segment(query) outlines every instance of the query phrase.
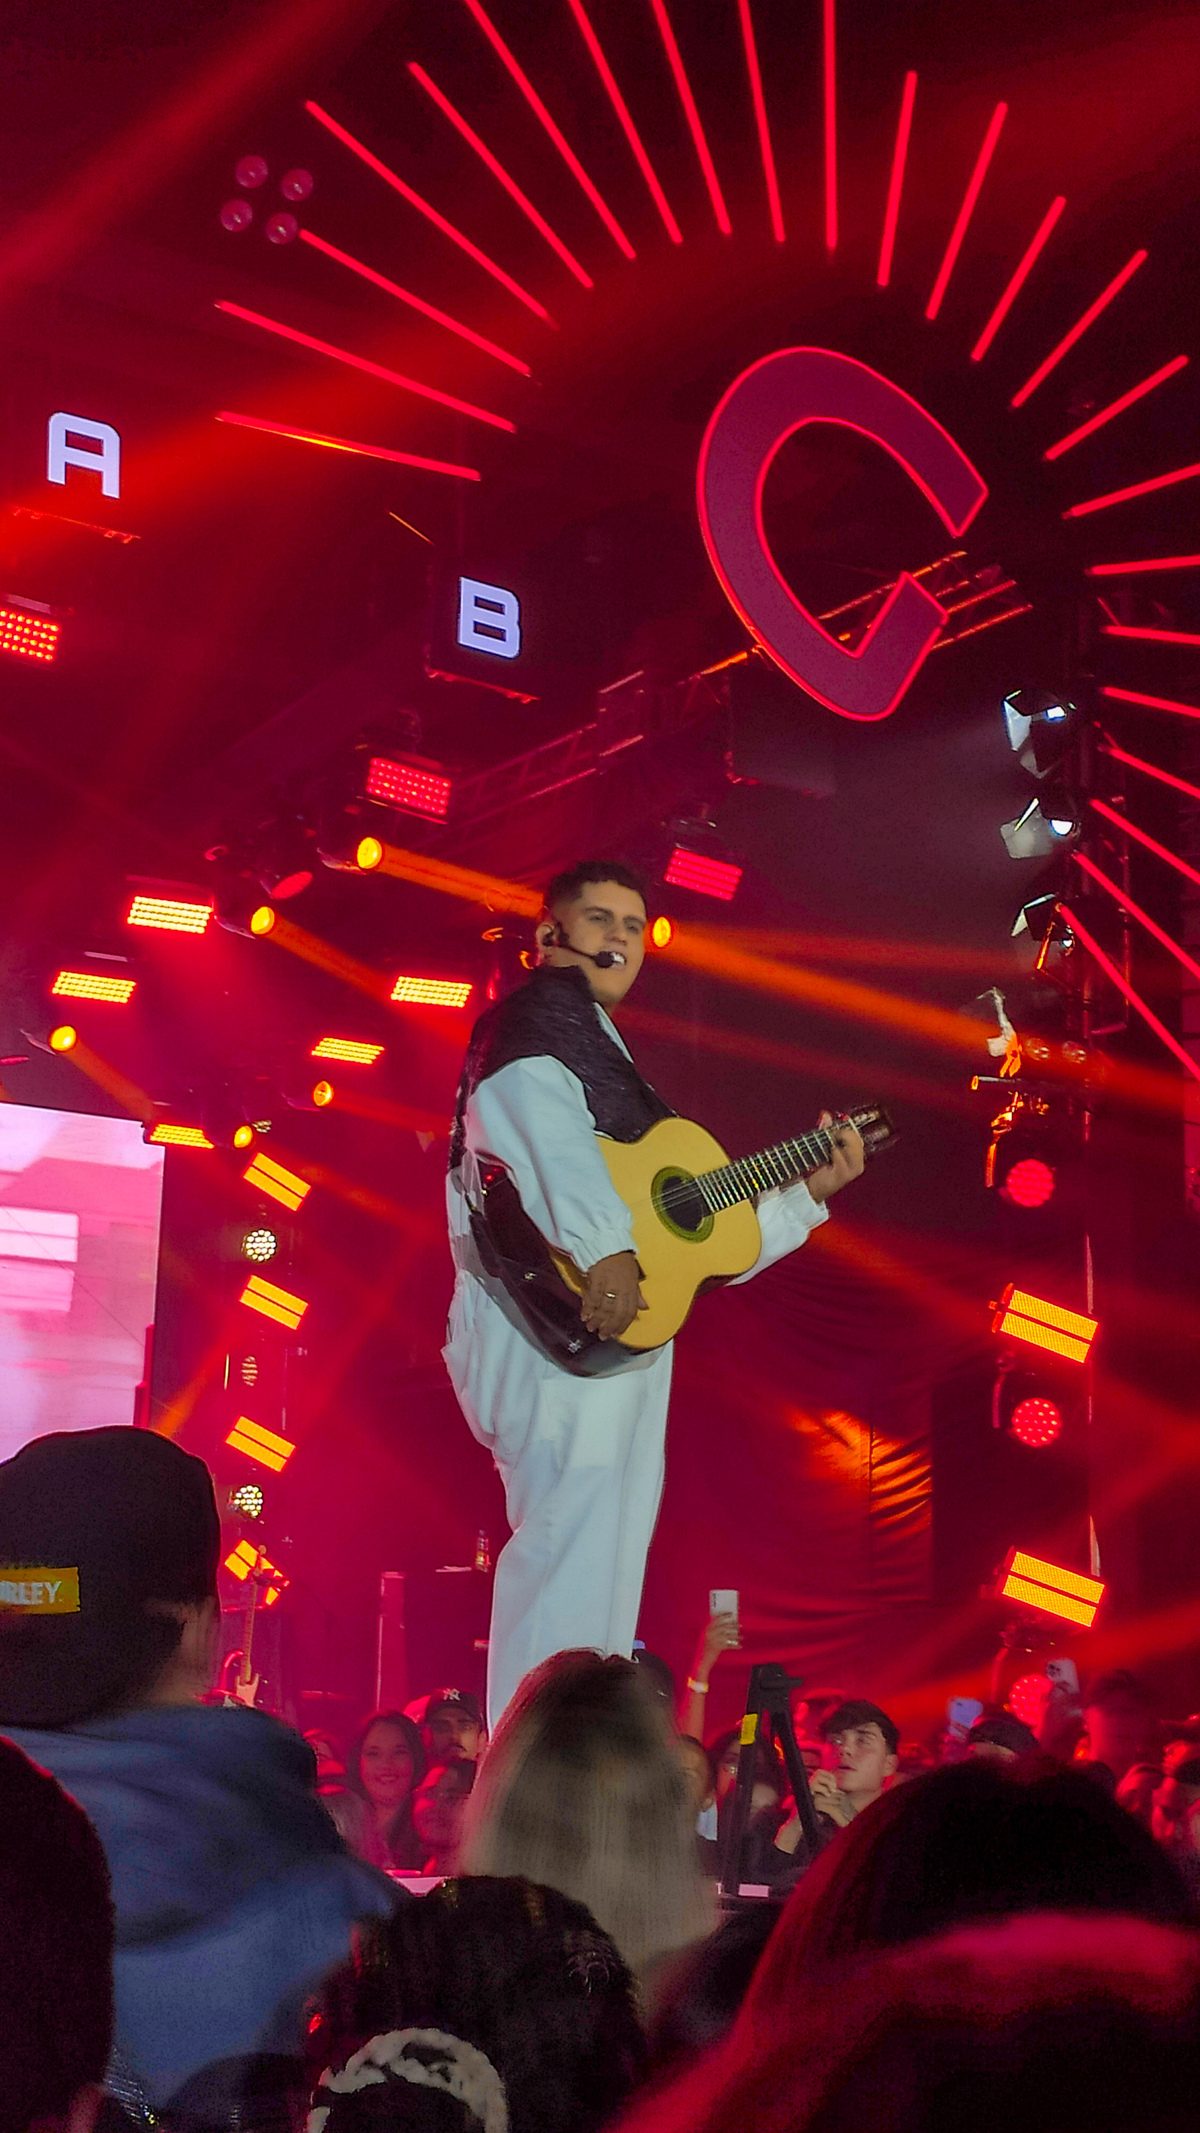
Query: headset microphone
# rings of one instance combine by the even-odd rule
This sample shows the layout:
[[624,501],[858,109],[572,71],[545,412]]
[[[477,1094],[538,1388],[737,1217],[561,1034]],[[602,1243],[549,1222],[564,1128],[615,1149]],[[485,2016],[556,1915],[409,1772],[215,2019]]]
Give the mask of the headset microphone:
[[574,946],[565,935],[562,927],[559,923],[555,928],[554,940],[556,945],[592,961],[598,968],[607,969],[617,966],[625,967],[626,957],[619,952],[605,950],[595,954],[581,950]]

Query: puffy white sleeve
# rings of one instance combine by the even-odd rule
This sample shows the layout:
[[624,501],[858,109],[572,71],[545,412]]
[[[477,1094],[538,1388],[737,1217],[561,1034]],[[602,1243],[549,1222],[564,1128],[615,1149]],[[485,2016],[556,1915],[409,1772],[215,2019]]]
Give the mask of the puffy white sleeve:
[[829,1219],[828,1205],[815,1202],[802,1181],[792,1185],[771,1190],[757,1199],[756,1206],[762,1237],[760,1254],[753,1267],[729,1284],[734,1285],[747,1281],[803,1244],[814,1229]]
[[596,1141],[595,1126],[580,1079],[554,1057],[538,1056],[512,1062],[479,1084],[467,1104],[467,1148],[474,1155],[493,1155],[509,1169],[525,1211],[552,1245],[571,1256],[583,1272],[609,1255],[633,1249],[632,1223],[627,1207],[615,1190]]

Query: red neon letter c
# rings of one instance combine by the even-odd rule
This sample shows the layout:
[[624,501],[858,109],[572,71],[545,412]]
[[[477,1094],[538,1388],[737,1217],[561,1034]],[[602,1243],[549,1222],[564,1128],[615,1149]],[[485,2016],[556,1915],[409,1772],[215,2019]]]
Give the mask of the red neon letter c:
[[945,610],[907,574],[903,573],[859,646],[852,652],[836,642],[796,597],[778,571],[765,540],[761,508],[763,486],[773,458],[787,438],[808,422],[828,422],[852,428],[888,449],[928,498],[952,535],[962,534],[986,499],[986,484],[948,433],[909,395],[866,365],[834,351],[797,347],[767,355],[736,378],[713,413],[701,447],[697,478],[698,517],[710,559],[728,598],[760,645],[795,682],[839,715],[862,720],[882,719],[892,711],[909,686],[945,619]]

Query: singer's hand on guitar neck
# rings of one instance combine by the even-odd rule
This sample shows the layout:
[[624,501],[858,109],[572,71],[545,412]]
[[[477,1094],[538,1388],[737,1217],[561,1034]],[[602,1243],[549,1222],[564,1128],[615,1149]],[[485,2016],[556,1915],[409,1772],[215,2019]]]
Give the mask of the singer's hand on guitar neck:
[[626,1251],[609,1256],[597,1262],[587,1273],[579,1310],[586,1329],[606,1339],[620,1337],[634,1321],[639,1312],[647,1308],[640,1289],[638,1260],[634,1252]]
[[[856,1129],[847,1123],[836,1129],[834,1151],[831,1161],[810,1175],[806,1181],[808,1191],[814,1202],[823,1203],[862,1173],[865,1161],[863,1143]],[[818,1125],[824,1129],[833,1125],[832,1113],[823,1112]]]

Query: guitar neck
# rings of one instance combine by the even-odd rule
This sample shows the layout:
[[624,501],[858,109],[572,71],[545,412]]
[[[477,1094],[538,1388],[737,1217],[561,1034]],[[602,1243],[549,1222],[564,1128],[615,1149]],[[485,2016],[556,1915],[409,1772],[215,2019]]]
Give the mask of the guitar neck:
[[753,1155],[741,1158],[698,1176],[695,1181],[707,1208],[714,1213],[752,1199],[771,1189],[807,1177],[830,1161],[834,1147],[834,1129],[818,1128],[811,1132],[774,1145]]

